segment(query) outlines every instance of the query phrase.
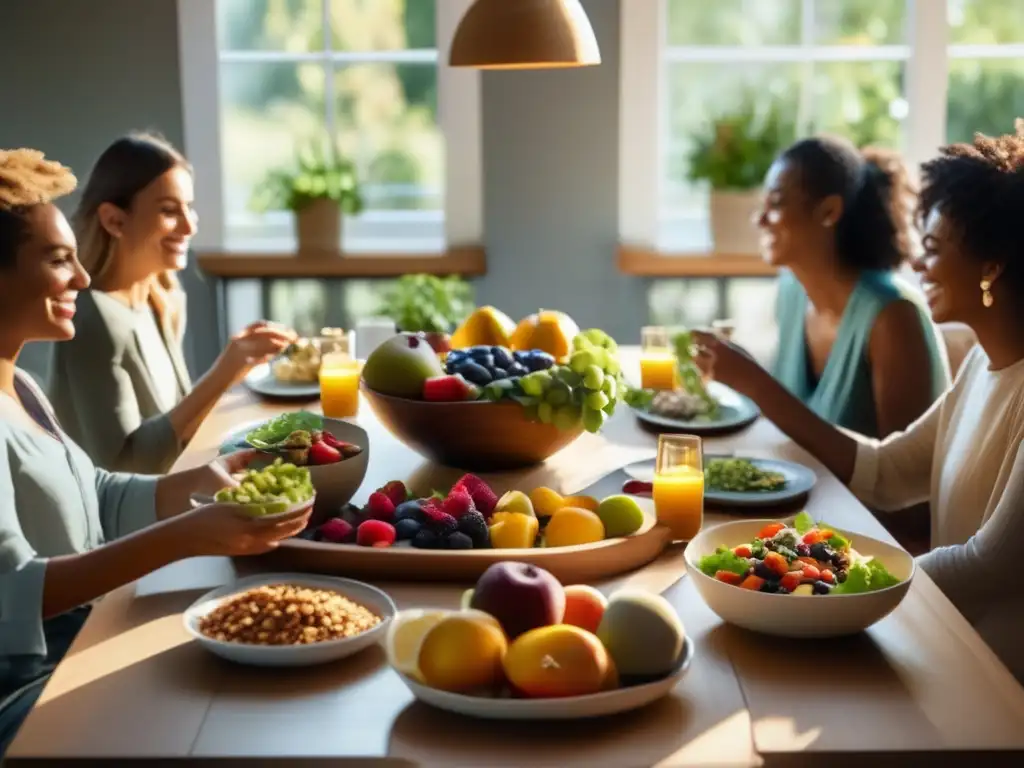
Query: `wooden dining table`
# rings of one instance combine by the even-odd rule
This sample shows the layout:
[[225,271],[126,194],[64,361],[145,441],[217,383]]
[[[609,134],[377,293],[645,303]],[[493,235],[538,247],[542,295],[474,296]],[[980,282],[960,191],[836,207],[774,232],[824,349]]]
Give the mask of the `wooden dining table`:
[[[297,766],[344,763],[402,766],[728,766],[943,765],[966,760],[1024,766],[1024,690],[926,574],[918,569],[908,594],[894,612],[862,633],[842,639],[792,640],[763,636],[724,624],[704,603],[687,574],[680,546],[672,546],[648,566],[596,585],[607,593],[625,584],[663,593],[677,611],[696,650],[690,669],[668,697],[640,710],[595,721],[511,722],[479,720],[439,711],[415,700],[378,646],[341,662],[312,668],[270,669],[237,666],[206,653],[184,630],[181,612],[203,593],[266,566],[260,559],[197,558],[171,565],[101,599],[7,753],[11,767],[89,759],[103,765],[138,759],[187,759],[193,763]],[[705,451],[795,460],[814,470],[818,480],[805,506],[817,518],[854,533],[894,541],[886,530],[835,477],[763,418],[735,435],[705,439]],[[569,493],[579,488],[565,486],[654,455],[656,441],[623,405],[599,435],[585,435],[539,468],[494,479],[498,486],[527,478]],[[177,464],[181,469],[212,460],[226,435],[285,410],[317,405],[260,402],[244,388],[235,388],[212,411]],[[370,434],[373,458],[356,502],[390,479],[454,477],[458,470],[434,466],[385,432],[364,401],[355,420]],[[380,583],[400,607],[457,607],[465,584]],[[624,369],[631,378],[638,371],[638,349],[623,348]],[[708,511],[705,525],[742,516]]]

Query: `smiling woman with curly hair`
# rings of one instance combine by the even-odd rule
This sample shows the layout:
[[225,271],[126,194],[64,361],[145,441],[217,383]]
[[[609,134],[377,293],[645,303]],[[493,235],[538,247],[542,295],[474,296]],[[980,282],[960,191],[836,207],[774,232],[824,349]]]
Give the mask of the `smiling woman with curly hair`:
[[1019,547],[1024,538],[1024,228],[1024,120],[1017,120],[1015,133],[995,138],[978,135],[972,143],[948,146],[923,166],[924,185],[920,197],[920,214],[924,224],[924,254],[913,265],[921,277],[933,321],[966,323],[980,341],[968,355],[951,389],[915,423],[881,441],[840,431],[811,412],[738,348],[706,334],[697,334],[703,366],[723,382],[756,397],[765,415],[845,482],[868,506],[892,512],[930,500],[933,549],[917,561],[1017,676],[1024,682],[1024,598],[1014,587],[1020,571]]

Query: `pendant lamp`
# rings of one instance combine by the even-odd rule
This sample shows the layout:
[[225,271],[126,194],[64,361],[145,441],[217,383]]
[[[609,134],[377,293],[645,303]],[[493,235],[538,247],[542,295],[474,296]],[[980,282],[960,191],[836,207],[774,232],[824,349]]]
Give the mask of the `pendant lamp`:
[[600,51],[590,22],[579,0],[475,0],[460,22],[454,35],[449,55],[449,66],[485,69],[541,69],[589,66],[601,63]]

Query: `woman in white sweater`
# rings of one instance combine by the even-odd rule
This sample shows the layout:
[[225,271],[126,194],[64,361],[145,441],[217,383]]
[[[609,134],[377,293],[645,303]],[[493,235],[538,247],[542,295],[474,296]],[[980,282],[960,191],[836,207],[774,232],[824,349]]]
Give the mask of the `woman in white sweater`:
[[979,342],[966,359],[951,389],[911,426],[880,441],[845,432],[821,420],[740,349],[705,333],[695,334],[702,363],[719,380],[756,400],[768,418],[845,482],[858,497],[875,508],[891,512],[930,500],[933,547],[918,562],[1020,680],[1024,682],[1024,612],[1013,582],[1020,569],[1020,545],[1024,537],[1024,289],[1024,120],[1017,120],[1016,134],[994,138],[978,135],[972,143],[945,147],[938,158],[924,164],[921,212],[925,222],[924,255],[916,262],[934,322],[962,321],[973,329]]

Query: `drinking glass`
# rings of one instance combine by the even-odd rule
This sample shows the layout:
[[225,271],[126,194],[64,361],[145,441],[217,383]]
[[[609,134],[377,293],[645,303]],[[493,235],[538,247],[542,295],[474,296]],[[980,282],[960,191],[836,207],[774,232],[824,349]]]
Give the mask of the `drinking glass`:
[[348,336],[344,334],[331,334],[320,338],[321,362],[319,376],[322,412],[324,416],[334,418],[351,418],[357,416],[359,404],[359,384],[361,373],[361,366],[358,361],[352,358],[349,352]]
[[641,356],[640,360],[641,376],[641,387],[645,389],[664,390],[673,390],[678,388],[679,382],[676,359],[671,343],[668,329],[661,326],[646,326],[641,329]]
[[695,537],[702,527],[704,506],[704,477],[701,439],[697,436],[689,435],[659,434],[655,473],[653,483],[653,498],[658,522],[670,529],[675,540],[688,541]]

